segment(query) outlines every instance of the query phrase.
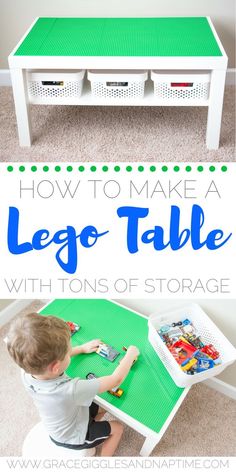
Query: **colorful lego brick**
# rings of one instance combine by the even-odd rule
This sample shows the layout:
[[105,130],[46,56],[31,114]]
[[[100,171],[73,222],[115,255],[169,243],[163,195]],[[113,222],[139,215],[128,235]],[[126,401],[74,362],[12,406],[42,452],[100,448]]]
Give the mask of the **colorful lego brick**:
[[178,364],[182,364],[183,360],[187,357],[185,355],[181,353],[181,351],[176,350],[176,349],[172,347],[174,346],[169,346],[168,348],[174,358]]
[[170,325],[165,325],[163,326],[162,326],[158,332],[159,334],[163,334],[167,333],[170,329],[171,328]]
[[191,321],[188,319],[186,319],[182,321],[182,325],[184,326],[189,325],[191,325]]
[[173,344],[173,347],[178,349],[182,350],[182,351],[187,353],[186,357],[191,357],[196,350],[196,348],[190,344],[181,340],[179,340]]
[[174,322],[170,325],[173,327],[182,326],[182,321],[177,321],[179,322]]
[[184,335],[187,333],[189,334],[193,334],[195,333],[195,329],[193,325],[192,324],[188,324],[181,327],[181,328]]
[[181,368],[183,371],[187,371],[193,368],[197,363],[198,362],[197,359],[193,358],[189,358],[181,364]]
[[216,350],[212,344],[208,344],[210,345],[206,345],[200,349],[202,350],[201,351],[209,356],[214,360],[220,357],[218,356],[220,355],[218,351]]
[[214,361],[209,358],[204,359],[200,358],[202,359],[198,359],[198,362],[196,368],[196,372],[199,373],[214,367]]
[[180,336],[179,340],[184,342],[190,345],[192,344],[187,340],[188,339],[184,336]]
[[211,358],[205,353],[201,351],[203,350],[196,350],[195,354],[194,352],[194,357],[198,359],[205,359],[207,360]]
[[200,349],[200,348],[204,347],[204,343],[201,341],[200,337],[190,333],[185,333],[185,336],[183,337],[186,337],[187,341],[191,343],[196,349]]

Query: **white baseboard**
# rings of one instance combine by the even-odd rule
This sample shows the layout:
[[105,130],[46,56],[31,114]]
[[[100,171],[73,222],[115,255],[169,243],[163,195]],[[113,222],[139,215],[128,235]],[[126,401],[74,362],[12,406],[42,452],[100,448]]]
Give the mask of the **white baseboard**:
[[11,86],[11,80],[10,71],[7,69],[0,69],[0,86]]
[[227,70],[226,81],[226,86],[230,86],[231,85],[235,86],[236,84],[236,69],[231,68],[233,69],[229,69]]
[[[11,86],[11,80],[10,73],[9,69],[0,69],[0,86]],[[236,84],[236,69],[234,68],[232,68],[227,70],[226,81],[226,86],[233,85],[235,86]]]
[[217,378],[214,378],[204,381],[204,384],[211,388],[212,388],[221,393],[235,400],[236,400],[236,387],[233,386],[224,382]]
[[16,300],[14,301],[0,312],[0,327],[7,323],[8,322],[16,315],[22,310],[32,303],[34,299],[28,299],[22,300],[24,299],[20,300]]

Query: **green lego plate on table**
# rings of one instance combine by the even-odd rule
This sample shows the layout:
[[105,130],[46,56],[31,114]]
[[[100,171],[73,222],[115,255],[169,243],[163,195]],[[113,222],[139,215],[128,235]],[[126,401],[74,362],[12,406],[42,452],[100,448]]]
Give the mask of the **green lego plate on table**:
[[169,17],[167,18],[39,18],[15,53],[18,56],[141,56],[145,57],[154,56],[191,56],[223,56],[206,17]]
[[122,346],[137,345],[140,351],[139,357],[122,385],[124,392],[121,398],[114,397],[108,393],[99,395],[108,402],[156,432],[160,430],[175,406],[184,389],[178,388],[148,341],[148,328],[147,319],[131,311],[108,300],[92,299],[69,300],[61,299],[53,302],[39,312],[43,315],[53,315],[68,321],[74,321],[82,327],[71,339],[73,345],[81,344],[93,339],[98,338],[114,347],[120,354],[113,364],[95,353],[77,356],[73,357],[67,372],[69,376],[85,378],[90,371],[97,376],[103,376],[111,374],[121,359],[125,354],[122,350]]

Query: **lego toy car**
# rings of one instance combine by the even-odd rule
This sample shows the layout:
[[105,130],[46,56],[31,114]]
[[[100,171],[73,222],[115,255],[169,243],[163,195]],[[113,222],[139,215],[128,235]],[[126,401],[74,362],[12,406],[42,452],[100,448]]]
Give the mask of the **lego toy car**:
[[89,380],[97,378],[97,376],[93,373],[89,373],[86,375],[86,379]]
[[67,326],[69,327],[71,336],[77,332],[78,330],[79,332],[80,327],[79,325],[75,323],[70,321],[66,321]]
[[[108,390],[108,394],[109,392],[110,394],[119,398],[123,395],[124,391],[123,389],[122,389],[118,386],[110,390]],[[88,373],[86,376],[87,379],[89,380],[97,378],[97,376],[93,373]]]
[[124,390],[119,387],[114,387],[113,389],[108,391],[110,394],[119,398],[123,395],[124,391]]
[[212,359],[214,359],[212,360],[218,359],[220,354],[219,353],[214,347],[212,344],[208,344],[210,345],[205,345],[205,346],[201,348],[201,351],[206,354]]
[[96,351],[96,353],[103,357],[112,362],[118,357],[120,353],[111,346],[102,342],[103,343],[100,343],[98,348]]

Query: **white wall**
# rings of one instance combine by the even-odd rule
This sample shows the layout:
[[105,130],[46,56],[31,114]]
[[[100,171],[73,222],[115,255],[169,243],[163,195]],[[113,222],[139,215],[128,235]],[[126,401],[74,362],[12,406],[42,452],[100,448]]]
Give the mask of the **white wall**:
[[1,299],[0,302],[0,327],[7,323],[22,310],[29,305],[33,300],[28,299],[12,300],[5,300]]
[[[200,299],[193,302],[197,302],[234,346],[236,346],[236,300],[207,300]],[[157,314],[189,304],[189,300],[166,300],[162,299],[156,300],[137,300],[116,300],[129,308],[130,308],[148,316],[153,313]],[[236,387],[236,362],[228,367],[223,373],[218,376],[219,379],[235,387]]]
[[10,299],[0,299],[0,317],[1,315],[1,311],[5,309],[7,307],[12,303],[13,303],[14,300]]
[[118,17],[131,16],[135,17],[176,16],[211,16],[217,31],[221,39],[229,57],[229,68],[235,67],[235,0],[165,0],[66,0],[41,0],[37,1],[27,0],[0,0],[0,68],[4,69],[8,68],[7,57],[36,16],[98,16],[103,17],[110,16]]

